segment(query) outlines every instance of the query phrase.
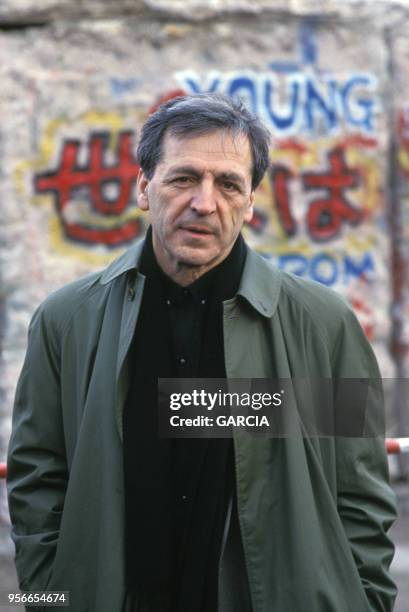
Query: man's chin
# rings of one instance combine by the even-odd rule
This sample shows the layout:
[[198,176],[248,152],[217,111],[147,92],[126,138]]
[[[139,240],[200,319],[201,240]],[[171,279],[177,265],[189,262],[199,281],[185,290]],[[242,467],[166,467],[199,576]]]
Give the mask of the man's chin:
[[180,248],[176,254],[176,258],[179,264],[189,267],[200,267],[207,266],[211,267],[216,264],[220,256],[220,253],[216,252],[203,251],[199,249]]

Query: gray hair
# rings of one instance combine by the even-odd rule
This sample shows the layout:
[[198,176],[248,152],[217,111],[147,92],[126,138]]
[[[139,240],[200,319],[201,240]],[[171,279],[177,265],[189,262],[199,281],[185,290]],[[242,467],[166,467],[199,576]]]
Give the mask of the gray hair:
[[153,177],[156,167],[162,156],[164,135],[168,133],[177,137],[189,137],[195,135],[200,135],[220,130],[230,132],[234,138],[238,135],[246,135],[249,141],[253,160],[252,175],[252,189],[256,188],[261,181],[269,163],[269,156],[270,134],[259,118],[250,112],[240,100],[234,100],[227,96],[219,93],[204,93],[177,97],[161,105],[158,110],[149,117],[142,128],[137,151],[137,161],[148,180]]

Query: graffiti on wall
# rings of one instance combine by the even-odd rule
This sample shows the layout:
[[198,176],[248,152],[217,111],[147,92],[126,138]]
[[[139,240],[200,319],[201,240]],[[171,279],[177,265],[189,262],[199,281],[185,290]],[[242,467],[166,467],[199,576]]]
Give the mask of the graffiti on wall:
[[[327,154],[328,169],[322,171],[302,172],[300,178],[304,191],[323,190],[325,195],[313,199],[309,202],[306,217],[306,228],[312,240],[317,241],[328,241],[337,237],[340,233],[344,222],[354,226],[362,220],[363,213],[348,200],[346,190],[358,188],[360,177],[358,170],[347,167],[343,147],[334,147]],[[275,202],[282,226],[285,232],[289,237],[295,235],[298,231],[297,223],[291,211],[291,205],[289,193],[289,184],[292,179],[292,173],[286,165],[272,165],[269,173],[273,188]]]
[[[375,318],[372,305],[362,298],[377,276],[377,224],[382,213],[381,191],[381,169],[379,165],[379,145],[375,137],[377,130],[376,120],[382,104],[378,92],[378,80],[373,73],[324,74],[314,70],[301,71],[296,65],[283,71],[270,63],[271,70],[257,72],[248,70],[226,72],[214,71],[203,74],[188,70],[176,73],[175,78],[187,92],[218,91],[241,99],[250,109],[261,117],[272,131],[274,142],[271,152],[271,166],[257,194],[254,219],[246,229],[246,236],[252,244],[283,269],[341,290],[353,305],[369,338],[373,338]],[[314,61],[316,52],[308,57]]]
[[409,104],[407,104],[402,106],[398,114],[398,151],[399,167],[403,176],[407,178],[409,177]]
[[409,343],[409,303],[407,287],[409,254],[407,248],[409,241],[409,102],[404,102],[397,111],[397,151],[399,174],[399,201],[400,205],[398,216],[394,218],[395,230],[395,239],[393,245],[394,266],[393,287],[393,295],[395,303],[394,315],[399,322],[400,331],[398,344],[394,347],[396,354],[407,355]]
[[[85,146],[86,154],[86,163],[79,162],[79,153],[82,143],[78,140],[65,140],[61,145],[61,155],[56,169],[39,173],[34,176],[34,189],[37,194],[51,193],[54,197],[56,211],[67,238],[90,245],[121,246],[138,237],[141,232],[141,220],[126,213],[136,205],[134,198],[134,184],[138,175],[139,167],[134,158],[133,150],[134,144],[134,131],[122,131],[117,134],[117,144],[113,163],[107,164],[105,160],[112,134],[108,132],[91,133]],[[86,204],[86,210],[79,203]]]
[[340,290],[346,295],[354,307],[369,338],[374,336],[375,315],[372,305],[362,297],[375,282],[377,271],[377,246],[376,223],[381,210],[380,194],[381,172],[377,158],[378,144],[374,138],[355,135],[337,139],[319,139],[312,141],[297,139],[278,140],[271,151],[271,166],[261,185],[256,201],[256,212],[257,228],[247,227],[246,236],[254,246],[277,264],[280,268]]
[[[341,289],[347,296],[357,312],[369,339],[373,338],[375,317],[372,306],[361,297],[375,279],[376,265],[376,242],[374,232],[373,218],[379,211],[379,171],[375,159],[367,153],[376,150],[376,142],[372,139],[360,139],[359,146],[356,140],[342,139],[335,143],[327,143],[320,149],[318,144],[311,145],[289,142],[272,153],[273,163],[270,171],[269,182],[274,211],[277,237],[273,250],[277,264],[283,269],[332,287]],[[295,147],[300,152],[294,156]]]
[[136,180],[139,169],[135,156],[137,129],[146,116],[146,111],[133,110],[128,112],[104,112],[90,111],[74,119],[61,118],[48,120],[45,124],[36,157],[17,166],[15,177],[17,190],[21,194],[30,198],[35,206],[54,211],[49,215],[50,241],[55,251],[99,265],[111,260],[115,255],[114,249],[124,248],[146,231],[145,217],[137,207],[136,196]]
[[269,235],[270,251],[278,255],[281,266],[301,275],[307,275],[328,285],[342,284],[347,285],[352,278],[370,277],[374,270],[372,222],[379,210],[379,191],[380,173],[375,156],[377,145],[375,138],[347,138],[336,141],[326,140],[307,143],[294,139],[278,142],[271,152],[272,164],[261,186],[260,194],[256,204],[261,207],[257,212],[265,218],[264,233]]
[[[160,104],[185,92],[177,88],[160,97],[149,109],[104,113],[91,111],[71,122],[64,119],[52,120],[46,125],[39,147],[39,157],[17,170],[17,187],[24,192],[24,170],[30,171],[35,204],[52,204],[55,214],[51,218],[51,238],[55,249],[66,253],[69,248],[71,255],[99,262],[113,259],[109,253],[112,249],[125,248],[133,241],[143,235],[146,229],[146,216],[137,208],[136,191],[136,182],[139,170],[135,157],[138,128],[150,113],[154,112]],[[117,79],[114,86],[120,88],[121,81]],[[126,81],[129,87],[136,83]]]
[[317,132],[338,134],[346,128],[366,133],[374,133],[376,129],[376,113],[380,102],[377,95],[378,80],[372,73],[357,73],[340,76],[323,75],[318,78],[315,74],[296,71],[288,73],[243,71],[221,72],[213,71],[203,76],[189,70],[176,73],[175,77],[181,87],[189,93],[200,93],[206,91],[224,93],[232,97],[240,97],[252,111],[260,116],[277,136]]
[[[310,76],[288,75],[291,94],[289,119],[286,124],[275,121],[275,140],[271,152],[271,165],[257,193],[254,217],[245,229],[245,236],[253,246],[286,270],[341,290],[365,312],[367,333],[371,334],[371,314],[366,304],[359,305],[363,285],[373,282],[376,272],[374,221],[380,209],[380,176],[378,143],[372,133],[375,123],[373,114],[377,104],[374,88],[375,78],[370,75],[348,75],[343,79],[327,79],[327,97]],[[259,107],[263,100],[271,105],[272,75],[246,73],[246,82],[242,73],[214,73],[201,79],[190,71],[175,75],[186,87],[169,91],[156,100],[150,109],[133,114],[131,121],[113,113],[107,123],[105,116],[89,113],[74,126],[58,124],[46,129],[41,151],[45,151],[35,165],[33,184],[36,202],[52,202],[56,215],[53,227],[59,246],[71,244],[83,255],[97,246],[103,254],[107,249],[124,248],[145,231],[145,219],[136,206],[135,185],[139,168],[134,158],[137,130],[149,113],[156,109],[159,103],[188,91],[219,90],[236,95],[243,92],[243,83],[251,93],[244,101],[265,118],[266,110]],[[289,137],[287,132],[303,123],[314,131]],[[280,116],[284,117],[282,101]]]

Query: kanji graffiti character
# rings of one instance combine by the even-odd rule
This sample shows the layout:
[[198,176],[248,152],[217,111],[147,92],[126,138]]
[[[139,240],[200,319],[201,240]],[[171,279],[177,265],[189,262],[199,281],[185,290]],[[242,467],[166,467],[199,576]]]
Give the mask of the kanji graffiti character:
[[[104,163],[104,154],[108,147],[110,134],[106,132],[91,135],[88,145],[88,163],[82,166],[78,164],[80,142],[76,140],[66,140],[63,145],[61,159],[57,169],[37,175],[34,180],[36,193],[45,193],[50,192],[54,194],[56,207],[66,234],[70,238],[77,241],[110,246],[116,246],[134,239],[141,231],[139,219],[119,220],[124,211],[132,202],[132,191],[139,169],[132,152],[132,132],[128,131],[118,134],[117,162],[109,166]],[[117,223],[109,223],[109,227],[104,227],[102,223],[97,226],[91,223],[74,221],[66,213],[66,208],[73,196],[73,192],[79,189],[86,190],[88,200],[94,213],[100,214],[101,220],[118,217]],[[114,187],[115,195],[110,197],[106,194],[108,186]]]
[[329,171],[320,173],[304,173],[302,179],[304,187],[308,190],[323,189],[327,191],[326,196],[310,201],[307,217],[307,227],[312,238],[318,241],[323,241],[331,239],[337,236],[344,221],[352,225],[359,224],[364,214],[349,202],[344,193],[346,189],[356,188],[359,183],[359,174],[357,170],[349,168],[346,164],[342,147],[337,147],[328,152]]
[[280,165],[273,165],[269,172],[270,178],[272,185],[274,197],[280,221],[284,230],[288,236],[293,236],[297,230],[297,225],[291,211],[289,192],[289,182],[292,177],[292,174],[290,170],[284,166]]

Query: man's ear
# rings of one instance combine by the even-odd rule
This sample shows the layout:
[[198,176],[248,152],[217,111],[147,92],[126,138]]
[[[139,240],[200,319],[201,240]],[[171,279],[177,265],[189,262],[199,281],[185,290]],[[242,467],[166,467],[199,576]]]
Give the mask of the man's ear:
[[254,208],[255,196],[254,192],[251,192],[247,206],[244,216],[244,221],[248,223],[250,222],[253,216]]
[[142,170],[140,169],[138,174],[137,181],[137,198],[138,206],[141,210],[148,211],[149,209],[149,203],[147,190],[149,182],[145,176]]

